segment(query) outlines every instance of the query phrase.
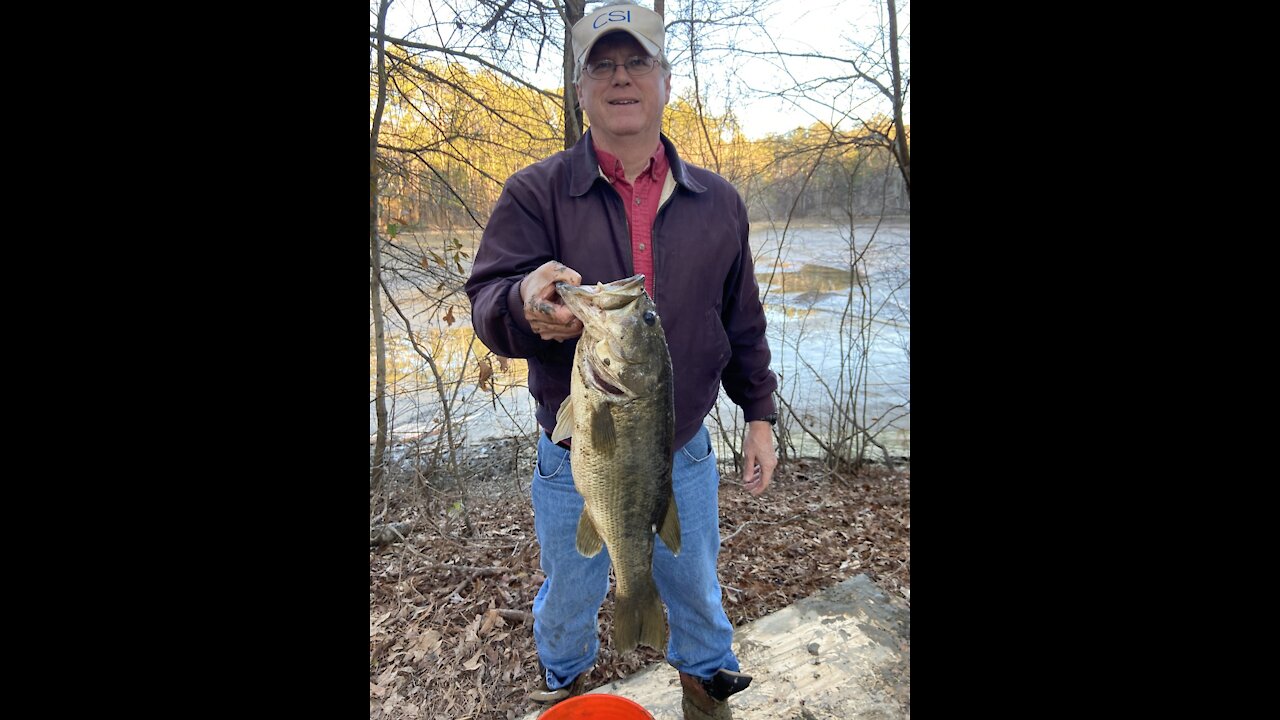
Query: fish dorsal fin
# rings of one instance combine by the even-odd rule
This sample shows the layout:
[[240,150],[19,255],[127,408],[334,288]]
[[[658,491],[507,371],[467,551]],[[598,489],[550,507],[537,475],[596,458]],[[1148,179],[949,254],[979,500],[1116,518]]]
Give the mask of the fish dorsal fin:
[[580,516],[576,538],[576,550],[585,557],[591,558],[598,554],[603,546],[603,541],[585,509]]
[[551,441],[554,443],[558,443],[573,434],[574,417],[572,395],[565,397],[558,410],[556,418],[556,425],[552,432]]
[[658,535],[674,556],[678,556],[680,551],[681,535],[675,498],[673,494],[669,499],[665,516],[658,530]]

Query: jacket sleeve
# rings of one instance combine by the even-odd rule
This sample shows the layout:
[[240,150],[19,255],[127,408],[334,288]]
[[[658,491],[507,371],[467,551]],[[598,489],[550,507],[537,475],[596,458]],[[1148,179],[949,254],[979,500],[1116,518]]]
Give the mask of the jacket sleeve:
[[483,233],[465,289],[472,306],[472,325],[478,337],[493,352],[503,357],[526,358],[536,355],[544,341],[533,332],[524,315],[519,286],[524,277],[553,257],[551,244],[537,202],[518,176],[512,176],[505,185]]
[[770,370],[771,354],[766,333],[766,320],[760,297],[749,241],[749,224],[746,208],[740,196],[737,196],[737,218],[739,238],[738,258],[726,280],[722,310],[722,321],[731,346],[730,359],[722,374],[722,384],[729,398],[743,409],[745,421],[762,419],[776,410],[773,394],[777,387],[776,375]]

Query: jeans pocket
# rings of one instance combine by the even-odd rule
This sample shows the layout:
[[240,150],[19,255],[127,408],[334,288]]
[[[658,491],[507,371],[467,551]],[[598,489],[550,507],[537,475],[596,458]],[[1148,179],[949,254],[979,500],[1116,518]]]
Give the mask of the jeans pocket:
[[569,457],[569,450],[546,440],[544,435],[543,441],[539,443],[535,468],[535,473],[538,478],[544,480],[550,480],[561,474],[564,470]]
[[701,463],[713,457],[709,431],[704,426],[695,437],[683,447],[679,450],[688,460],[694,463]]

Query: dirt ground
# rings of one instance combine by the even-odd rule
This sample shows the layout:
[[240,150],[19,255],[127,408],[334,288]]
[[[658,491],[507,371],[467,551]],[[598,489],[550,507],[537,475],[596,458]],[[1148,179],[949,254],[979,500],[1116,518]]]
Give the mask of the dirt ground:
[[[509,452],[492,452],[490,460],[468,467],[466,485],[450,487],[402,472],[371,497],[371,532],[388,523],[403,523],[405,541],[370,544],[370,718],[512,720],[536,707],[526,697],[537,684],[537,661],[532,635],[531,604],[542,580],[528,488],[528,465]],[[866,574],[888,593],[910,602],[910,469],[870,466],[855,475],[831,472],[816,461],[796,460],[780,466],[768,491],[757,499],[741,488],[731,469],[721,466],[720,506],[722,545],[720,572],[726,612],[738,627],[857,574]],[[619,656],[611,640],[613,591],[600,610],[601,653],[587,683],[589,689],[627,676],[662,660],[662,654],[644,646]]]

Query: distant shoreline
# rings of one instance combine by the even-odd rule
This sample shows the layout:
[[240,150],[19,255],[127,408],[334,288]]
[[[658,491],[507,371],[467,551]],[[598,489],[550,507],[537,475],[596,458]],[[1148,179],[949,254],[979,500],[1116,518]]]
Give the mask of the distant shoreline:
[[[841,227],[847,225],[847,220],[821,217],[806,217],[793,219],[790,223],[790,228],[801,228],[806,229],[828,227]],[[854,224],[859,225],[873,225],[880,221],[897,225],[909,225],[911,218],[909,214],[887,214],[883,216],[859,216],[854,218]],[[766,218],[754,218],[750,220],[753,228],[765,226],[770,226],[780,228],[786,226],[785,220],[770,220]]]
[[[441,235],[478,238],[482,231],[474,227],[460,228],[455,226],[438,228],[426,227],[416,227],[401,229],[397,233],[407,236],[425,236],[438,239]],[[848,220],[823,217],[804,217],[793,219],[789,224],[790,229],[807,229],[827,227],[844,227]],[[910,214],[887,214],[882,217],[874,215],[854,217],[854,222],[858,225],[873,225],[880,221],[895,225],[910,225],[911,218]],[[756,218],[749,220],[753,229],[768,227],[781,228],[788,224],[783,220],[770,220],[766,218]]]

